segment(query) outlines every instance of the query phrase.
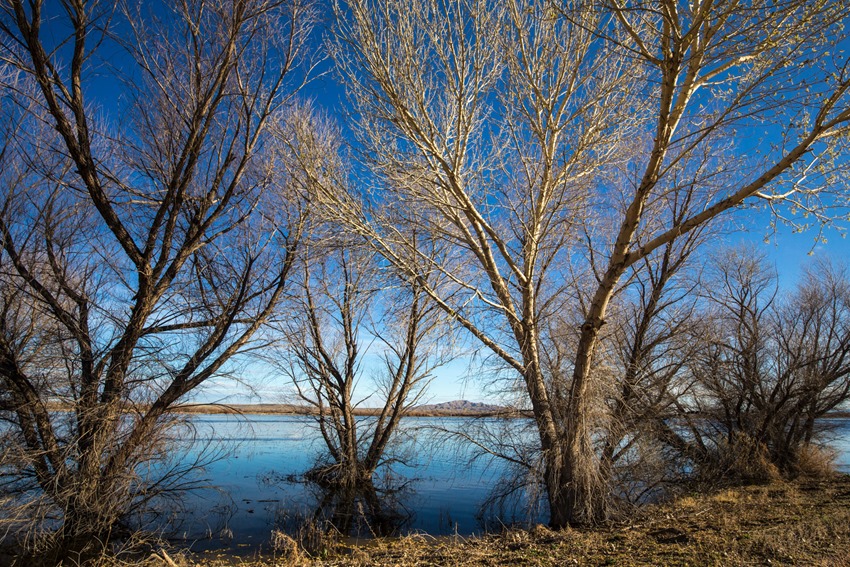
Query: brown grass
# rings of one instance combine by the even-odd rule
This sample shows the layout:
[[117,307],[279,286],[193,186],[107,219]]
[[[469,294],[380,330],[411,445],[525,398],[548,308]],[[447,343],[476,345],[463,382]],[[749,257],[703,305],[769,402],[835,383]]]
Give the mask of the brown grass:
[[850,566],[850,476],[840,475],[827,480],[809,479],[791,483],[779,481],[764,485],[727,489],[712,495],[687,495],[676,502],[649,508],[625,522],[597,529],[571,529],[555,532],[541,525],[529,530],[512,530],[496,535],[468,538],[455,537],[439,538],[417,535],[394,539],[380,539],[360,544],[339,542],[320,557],[295,556],[246,559],[221,556],[197,556],[186,560],[185,564],[197,567],[294,565],[315,566],[467,566],[513,565],[518,566],[608,565],[708,565],[724,566],[775,565]]
[[796,473],[802,476],[812,478],[827,478],[835,471],[835,460],[837,455],[835,450],[825,447],[821,447],[814,445],[805,445],[798,451],[796,466]]
[[[302,567],[419,566],[536,566],[603,565],[738,566],[763,565],[850,566],[850,475],[836,475],[828,479],[807,479],[727,489],[708,495],[690,494],[672,503],[647,508],[627,521],[595,529],[572,529],[553,531],[543,526],[478,537],[433,537],[422,535],[353,542],[334,537],[327,538],[320,549],[305,550],[302,542],[279,533],[273,538],[276,551],[266,556],[249,558],[215,554],[195,554],[159,550],[131,560],[102,560],[97,566],[132,567],[270,567],[297,566]],[[14,557],[0,557],[0,564],[17,564]]]

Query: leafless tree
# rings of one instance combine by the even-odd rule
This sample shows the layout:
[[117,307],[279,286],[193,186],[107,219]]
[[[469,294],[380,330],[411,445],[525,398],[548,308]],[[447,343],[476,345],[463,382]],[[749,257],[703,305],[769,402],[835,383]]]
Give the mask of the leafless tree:
[[805,273],[797,289],[784,295],[778,292],[775,272],[766,267],[764,259],[749,249],[729,251],[720,258],[706,289],[708,305],[701,315],[702,322],[693,341],[698,346],[696,354],[688,365],[698,386],[687,406],[700,417],[688,423],[689,442],[669,436],[680,447],[688,451],[698,466],[708,470],[709,475],[757,479],[774,474],[794,475],[801,471],[801,457],[816,441],[818,419],[850,399],[850,291],[846,271],[823,262]]
[[689,260],[701,239],[698,232],[693,232],[679,241],[667,244],[661,254],[646,259],[633,275],[622,303],[609,319],[610,329],[602,348],[610,349],[613,371],[608,381],[613,388],[606,397],[608,408],[606,415],[610,423],[600,437],[601,469],[609,484],[628,500],[638,502],[655,492],[675,472],[664,457],[663,444],[658,439],[677,418],[681,410],[681,399],[690,394],[690,385],[683,370],[697,348],[691,339],[697,300],[695,292],[699,278],[689,277]]
[[817,421],[828,412],[843,406],[850,398],[850,277],[846,265],[836,265],[822,261],[806,271],[796,292],[778,318],[775,329],[782,366],[793,369],[797,386],[796,406],[785,414],[784,437],[773,451],[782,468],[793,468],[800,445],[812,443],[815,439]]
[[[606,322],[632,272],[686,234],[725,217],[725,212],[761,202],[792,224],[801,211],[820,223],[830,222],[830,207],[844,203],[841,186],[850,83],[847,59],[836,46],[846,43],[847,5],[796,0],[742,4],[720,0],[693,2],[520,2],[409,0],[391,3],[374,0],[354,0],[339,6],[335,56],[358,118],[357,133],[377,191],[354,191],[329,183],[317,183],[328,213],[368,240],[386,260],[411,277],[419,277],[421,264],[451,280],[455,287],[435,289],[420,279],[423,291],[457,322],[523,378],[538,429],[552,526],[592,522],[605,517],[608,492],[593,439],[596,408],[605,378],[598,350]],[[568,344],[568,374],[548,381],[540,363],[544,343],[560,340]],[[449,252],[432,259],[406,236],[414,229],[444,242]],[[549,337],[546,321],[555,313],[571,314],[578,330],[569,337]],[[424,262],[409,262],[414,251]]]
[[298,176],[275,134],[286,135],[289,103],[304,79],[303,54],[310,23],[309,7],[298,2],[195,0],[158,4],[69,1],[58,3],[3,1],[0,31],[2,38],[4,142],[2,157],[3,196],[0,205],[0,296],[0,353],[1,415],[13,433],[5,439],[3,477],[25,493],[18,502],[47,519],[53,557],[78,556],[108,539],[128,513],[164,491],[163,478],[175,473],[163,464],[173,408],[208,379],[230,373],[232,358],[265,342],[260,330],[281,299],[301,238],[307,208]]
[[302,303],[291,320],[284,359],[300,400],[315,409],[315,417],[329,454],[307,476],[321,486],[348,492],[365,489],[374,493],[372,481],[376,469],[391,462],[393,458],[388,449],[407,410],[419,401],[432,377],[432,372],[441,362],[446,348],[442,317],[436,306],[427,301],[418,282],[399,281],[380,267],[373,252],[360,242],[344,243],[338,236],[325,251],[311,250],[303,265]]

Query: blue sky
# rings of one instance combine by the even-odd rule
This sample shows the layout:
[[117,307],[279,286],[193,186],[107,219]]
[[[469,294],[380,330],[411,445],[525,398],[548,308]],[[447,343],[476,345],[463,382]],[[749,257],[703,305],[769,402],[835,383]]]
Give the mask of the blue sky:
[[[763,252],[776,269],[782,289],[792,289],[805,268],[814,264],[817,259],[824,257],[834,261],[850,263],[850,242],[834,227],[826,227],[821,236],[826,237],[826,243],[818,241],[818,231],[816,227],[801,233],[794,233],[790,227],[779,224],[775,231],[771,227],[771,216],[769,212],[754,207],[731,212],[724,220],[737,228],[718,241],[710,242],[700,252],[701,256],[717,247],[748,244]],[[227,382],[206,385],[196,396],[200,402],[222,401],[226,403],[280,403],[291,401],[291,386],[276,371],[262,364],[256,364],[245,370],[244,379],[255,387],[255,391],[250,393],[244,386]],[[480,372],[480,363],[463,356],[437,370],[422,403],[437,403],[461,399],[479,402],[499,402],[494,394],[488,393],[486,387],[487,379],[475,376]],[[312,101],[315,108],[329,116],[345,133],[346,129],[346,104],[343,90],[336,81],[329,62],[325,61],[319,68],[320,73],[301,94]],[[361,387],[365,395],[369,388]]]
[[[834,261],[850,263],[850,242],[833,230],[826,231],[827,243],[814,244],[816,230],[794,234],[789,229],[781,227],[768,243],[764,241],[769,225],[769,218],[764,214],[750,216],[747,211],[737,211],[734,218],[739,221],[748,216],[748,230],[733,233],[726,237],[725,245],[733,246],[742,243],[754,244],[758,250],[764,252],[776,268],[781,286],[785,289],[792,289],[804,268],[813,265],[816,260],[824,257]],[[194,398],[199,402],[245,403],[284,403],[290,401],[291,388],[286,380],[270,367],[262,364],[256,364],[244,369],[242,377],[256,389],[252,394],[245,386],[228,380],[206,385]],[[473,375],[479,367],[467,357],[461,357],[437,370],[422,402],[437,403],[461,399],[479,402],[498,402],[496,398],[485,391],[485,379],[477,378]]]
[[[770,219],[767,213],[749,209],[735,212],[729,219],[741,225],[742,230],[727,235],[724,239],[729,246],[743,241],[754,243],[774,264],[780,277],[780,285],[785,288],[793,287],[803,268],[819,257],[826,257],[836,261],[850,262],[850,243],[836,231],[828,229],[824,234],[828,242],[815,244],[816,230],[793,235],[789,228],[780,226],[775,234],[770,234]],[[246,387],[226,381],[207,385],[196,397],[197,401],[254,402],[283,402],[290,389],[284,378],[276,378],[274,370],[264,364],[254,364],[244,369],[243,378],[255,388],[257,395],[245,395]],[[474,401],[490,401],[481,388],[481,381],[470,376],[468,359],[462,358],[439,369],[425,399],[432,402],[440,402],[458,399],[468,399]],[[120,95],[121,88],[110,76],[115,68],[122,68],[121,51],[106,43],[97,71],[91,75],[88,94],[105,115],[113,119],[119,119],[122,102]],[[303,94],[314,101],[315,106],[332,117],[344,130],[345,110],[344,96],[330,69],[330,62],[326,61],[318,67],[320,75],[310,83]],[[326,20],[315,29],[316,43],[326,31]],[[770,236],[768,243],[764,242],[766,234]]]

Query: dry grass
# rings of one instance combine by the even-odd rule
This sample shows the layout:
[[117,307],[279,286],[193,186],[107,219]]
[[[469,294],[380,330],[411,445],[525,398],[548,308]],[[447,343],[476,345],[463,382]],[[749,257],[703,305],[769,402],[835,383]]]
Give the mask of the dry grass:
[[837,455],[836,450],[826,447],[822,447],[814,445],[803,445],[797,455],[796,473],[801,476],[813,478],[826,478],[830,476],[835,469],[835,462]]
[[194,557],[186,564],[198,567],[237,565],[256,567],[292,565],[317,566],[491,566],[496,565],[537,566],[588,565],[700,565],[732,566],[767,565],[850,566],[850,476],[838,476],[828,480],[809,479],[792,483],[781,482],[726,490],[712,495],[688,495],[674,503],[650,508],[626,522],[597,529],[552,531],[543,526],[474,538],[436,538],[418,535],[395,539],[379,539],[363,544],[340,543],[324,557],[291,556],[248,559],[221,557]]
[[648,508],[625,522],[595,529],[552,531],[543,526],[472,538],[452,537],[437,538],[421,535],[356,542],[347,542],[339,538],[327,538],[320,552],[304,550],[302,542],[279,533],[274,538],[276,552],[272,555],[250,558],[211,554],[206,555],[159,551],[129,562],[103,560],[98,567],[221,567],[237,565],[243,567],[301,566],[305,567],[414,566],[509,566],[620,565],[739,566],[762,565],[850,566],[850,476],[841,475],[827,479],[809,479],[729,489],[709,495],[687,495],[672,503]]

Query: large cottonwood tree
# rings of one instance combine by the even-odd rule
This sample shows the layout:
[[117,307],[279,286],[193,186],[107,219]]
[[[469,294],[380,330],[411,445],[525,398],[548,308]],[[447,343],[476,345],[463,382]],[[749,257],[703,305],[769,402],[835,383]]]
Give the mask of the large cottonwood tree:
[[0,414],[11,430],[5,438],[3,472],[6,488],[20,490],[25,513],[61,521],[34,526],[47,529],[55,559],[98,549],[129,513],[169,487],[161,476],[177,472],[159,462],[169,455],[166,442],[170,411],[203,382],[230,372],[228,360],[263,341],[260,331],[282,297],[301,236],[307,208],[287,146],[289,102],[304,81],[305,46],[311,18],[308,6],[298,1],[189,0],[172,3],[128,3],[70,0],[59,3],[3,1],[0,27],[3,86],[2,199],[0,203],[0,311]]
[[[524,379],[539,435],[552,526],[596,521],[605,516],[608,493],[594,441],[594,395],[595,358],[609,311],[633,272],[682,236],[723,219],[734,209],[764,205],[795,226],[830,222],[832,207],[844,203],[842,159],[850,116],[850,70],[845,52],[848,9],[843,3],[803,0],[736,2],[726,0],[626,2],[620,0],[575,2],[528,1],[352,0],[339,6],[334,54],[357,119],[356,130],[370,176],[347,192],[340,190],[343,176],[314,175],[326,212],[370,241],[386,260],[408,275],[417,276],[421,262],[409,262],[413,250],[453,284],[436,289],[421,281],[430,298]],[[551,380],[541,368],[541,350],[548,341],[564,341],[571,349],[569,373]],[[569,336],[552,336],[544,323],[553,312],[573,313],[576,324]],[[415,230],[442,241],[449,249],[432,258],[407,236]]]

